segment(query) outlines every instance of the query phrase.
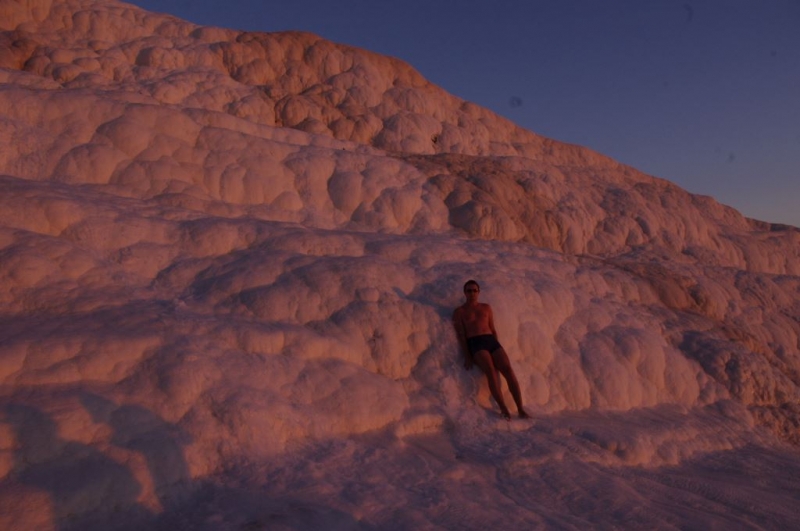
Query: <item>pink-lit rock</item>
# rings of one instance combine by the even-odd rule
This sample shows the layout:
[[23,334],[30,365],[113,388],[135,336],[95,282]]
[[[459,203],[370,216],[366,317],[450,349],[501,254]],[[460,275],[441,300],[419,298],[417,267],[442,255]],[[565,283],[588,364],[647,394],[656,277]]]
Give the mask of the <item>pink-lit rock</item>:
[[[798,521],[800,390],[800,234],[797,229],[746,219],[735,210],[582,148],[542,138],[434,86],[403,62],[301,33],[262,34],[203,27],[108,0],[1,1],[0,10],[0,397],[0,527],[7,529],[176,528],[464,528],[709,527],[721,525],[785,528]],[[499,422],[482,377],[462,370],[450,317],[468,277],[481,281],[483,299],[493,305],[500,339],[512,358],[533,422]]]

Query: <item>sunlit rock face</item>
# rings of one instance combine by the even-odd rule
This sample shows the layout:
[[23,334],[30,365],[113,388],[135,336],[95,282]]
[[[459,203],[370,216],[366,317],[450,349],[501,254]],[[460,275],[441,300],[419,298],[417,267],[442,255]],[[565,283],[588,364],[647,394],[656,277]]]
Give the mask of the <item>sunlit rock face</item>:
[[[737,211],[584,149],[540,137],[436,87],[400,61],[303,33],[260,34],[204,27],[111,1],[0,1],[0,365],[0,525],[9,529],[102,528],[150,525],[211,529],[267,526],[318,529],[322,524],[411,528],[486,524],[582,528],[581,521],[610,526],[710,525],[722,518],[743,522],[766,518],[776,528],[799,517],[795,504],[774,502],[787,490],[770,478],[797,465],[800,414],[800,237],[797,229],[743,218]],[[480,281],[536,422],[499,425],[481,375],[462,371],[450,316],[469,277]],[[702,507],[700,514],[664,509],[659,496]],[[676,477],[704,470],[712,479],[685,489]],[[734,485],[718,501],[721,481]],[[755,475],[763,489],[747,488]]]

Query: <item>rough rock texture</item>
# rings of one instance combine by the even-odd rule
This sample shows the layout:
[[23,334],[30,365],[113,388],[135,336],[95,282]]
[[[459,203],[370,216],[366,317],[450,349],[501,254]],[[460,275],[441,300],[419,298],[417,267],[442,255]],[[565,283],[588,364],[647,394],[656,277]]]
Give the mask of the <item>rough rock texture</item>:
[[[424,527],[482,526],[584,528],[586,524],[644,527],[707,527],[729,519],[742,525],[767,519],[776,529],[798,519],[796,504],[773,501],[800,493],[797,482],[775,480],[778,471],[796,469],[800,415],[800,231],[749,219],[710,198],[694,195],[586,149],[545,139],[439,89],[403,62],[301,33],[260,34],[198,26],[112,1],[0,1],[0,330],[0,525],[5,528],[219,528]],[[481,281],[537,424],[495,433],[489,396],[480,376],[461,371],[450,316],[467,277]],[[666,497],[700,508],[697,512],[663,509]],[[710,477],[702,484],[681,478],[699,473]],[[487,505],[455,510],[479,498]]]

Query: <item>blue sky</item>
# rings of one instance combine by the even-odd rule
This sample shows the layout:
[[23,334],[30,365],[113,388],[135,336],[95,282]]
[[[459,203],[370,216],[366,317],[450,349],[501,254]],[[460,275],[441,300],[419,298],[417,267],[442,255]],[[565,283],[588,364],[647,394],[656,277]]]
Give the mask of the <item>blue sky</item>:
[[136,0],[132,3],[152,11],[166,12],[199,24],[257,31],[301,30],[404,60],[447,91],[488,108],[539,134],[591,148],[647,173],[673,181],[691,192],[710,195],[751,217],[800,227],[800,0],[482,0],[327,1],[317,0]]

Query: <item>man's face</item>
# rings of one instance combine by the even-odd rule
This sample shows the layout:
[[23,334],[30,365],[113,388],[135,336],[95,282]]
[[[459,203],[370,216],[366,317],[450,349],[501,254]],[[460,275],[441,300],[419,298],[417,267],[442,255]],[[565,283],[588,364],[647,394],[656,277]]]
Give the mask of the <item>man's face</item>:
[[464,291],[467,301],[473,302],[477,301],[479,296],[480,290],[478,286],[473,284],[470,284],[465,287]]

